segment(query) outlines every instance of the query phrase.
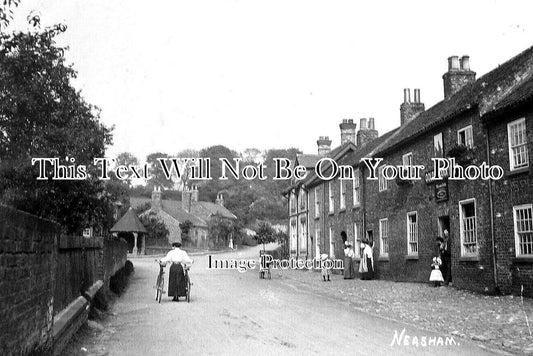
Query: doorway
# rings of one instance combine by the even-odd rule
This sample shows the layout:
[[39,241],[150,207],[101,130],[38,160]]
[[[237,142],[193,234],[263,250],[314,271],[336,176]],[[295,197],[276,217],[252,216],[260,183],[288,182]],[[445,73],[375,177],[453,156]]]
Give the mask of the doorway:
[[442,258],[442,272],[445,283],[452,283],[452,273],[451,264],[452,258],[452,240],[450,230],[450,220],[449,216],[442,216],[438,218],[438,236],[444,240],[444,247],[441,258]]

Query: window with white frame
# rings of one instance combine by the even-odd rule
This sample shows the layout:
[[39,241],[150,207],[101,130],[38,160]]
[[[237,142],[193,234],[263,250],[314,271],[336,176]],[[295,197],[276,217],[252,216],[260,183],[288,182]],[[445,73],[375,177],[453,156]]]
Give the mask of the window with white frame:
[[458,130],[457,134],[458,138],[458,144],[461,145],[465,146],[469,148],[473,148],[473,139],[472,126],[470,125],[462,129]]
[[434,157],[443,157],[443,151],[444,153],[443,144],[443,137],[442,132],[434,136]]
[[418,220],[416,212],[411,212],[407,214],[407,229],[408,251],[408,255],[418,255]]
[[338,181],[339,181],[340,197],[340,209],[345,209],[346,207],[346,197],[345,184],[344,180],[343,180],[339,178]]
[[412,152],[410,152],[408,153],[403,155],[402,158],[402,165],[405,166],[411,166],[413,162],[413,156]]
[[460,231],[461,247],[461,256],[478,256],[477,236],[476,215],[476,206],[475,199],[467,199],[469,200],[460,201],[459,204]]
[[517,257],[533,257],[533,205],[530,204],[513,207],[514,226],[515,238],[515,248]]
[[383,172],[384,167],[383,166],[379,166],[378,169],[378,187],[380,192],[387,190],[387,185],[388,187],[387,181],[388,180],[384,177]]
[[354,242],[354,249],[355,257],[360,257],[360,241],[358,233],[358,227],[357,223],[354,222],[353,224]]
[[319,190],[319,186],[318,186],[314,188],[314,195],[315,213],[315,217],[317,217],[317,219],[320,215],[320,209]]
[[289,242],[290,250],[290,254],[292,255],[296,254],[297,250],[297,221],[294,217],[290,219],[290,244]]
[[410,152],[408,153],[403,155],[402,158],[402,171],[406,173],[404,174],[408,174],[409,170],[409,167],[412,166],[413,162],[413,156],[412,152]]
[[329,212],[332,213],[334,212],[334,197],[333,190],[332,181],[330,181],[326,184],[328,184],[329,205]]
[[385,257],[388,256],[389,250],[389,241],[388,236],[389,228],[388,219],[386,218],[384,219],[380,219],[379,223],[380,231],[379,230],[380,236],[380,255]]
[[360,177],[359,170],[357,170],[354,172],[353,181],[353,205],[355,206],[360,204],[359,194],[360,182]]
[[307,207],[307,202],[306,191],[302,189],[300,189],[299,194],[299,211],[305,211]]
[[329,228],[329,254],[331,258],[334,258],[334,239],[333,228],[331,225]]
[[515,170],[520,168],[524,168],[529,166],[528,150],[527,144],[526,125],[525,118],[521,118],[521,119],[511,122],[507,125],[508,131],[509,152],[510,168],[511,170]]
[[299,241],[299,254],[301,255],[306,253],[307,251],[307,226],[305,217],[300,218],[299,234],[300,232]]
[[289,206],[290,204],[290,211],[291,213],[295,213],[296,211],[296,196],[294,192],[291,192],[290,195]]

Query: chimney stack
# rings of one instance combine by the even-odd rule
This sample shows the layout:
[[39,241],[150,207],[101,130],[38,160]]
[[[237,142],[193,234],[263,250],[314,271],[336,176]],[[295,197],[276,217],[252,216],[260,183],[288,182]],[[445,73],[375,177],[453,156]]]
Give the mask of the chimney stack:
[[317,139],[318,150],[318,154],[322,156],[328,155],[331,149],[331,141],[328,136],[320,136],[318,140]]
[[360,118],[360,129],[357,133],[357,147],[361,147],[378,137],[378,133],[375,129],[375,123],[374,118],[368,118],[368,122],[366,118]]
[[460,90],[466,85],[474,82],[475,80],[476,73],[470,70],[469,56],[465,55],[460,58],[457,56],[452,56],[448,58],[448,71],[443,75],[444,93],[444,98],[447,99]]
[[224,207],[224,200],[223,193],[218,192],[217,197],[215,203],[223,207]]
[[421,102],[420,95],[420,89],[414,89],[414,100],[415,101],[411,102],[410,97],[410,89],[405,88],[404,91],[404,102],[401,104],[400,109],[401,121],[401,125],[403,125],[417,116],[421,113],[425,111],[425,105]]
[[192,187],[191,196],[191,201],[194,202],[198,202],[198,197],[199,193],[197,185],[194,184]]
[[344,143],[350,142],[354,144],[355,146],[356,142],[356,126],[357,126],[353,121],[353,119],[343,119],[342,123],[339,125],[341,132],[341,145],[346,144]]
[[160,188],[161,187],[154,186],[154,189],[151,195],[151,210],[156,213],[158,213],[162,208],[162,194]]
[[193,185],[191,190],[187,187],[189,186],[184,186],[182,193],[182,209],[190,213],[192,204],[198,201],[198,189],[196,185]]

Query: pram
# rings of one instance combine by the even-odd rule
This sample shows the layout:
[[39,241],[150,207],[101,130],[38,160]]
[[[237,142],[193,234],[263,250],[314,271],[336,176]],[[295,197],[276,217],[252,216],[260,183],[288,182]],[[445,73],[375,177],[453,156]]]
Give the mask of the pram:
[[267,251],[260,250],[259,257],[260,257],[259,270],[259,278],[262,279],[267,279],[265,278],[271,279],[271,266],[272,262],[266,262],[265,260],[265,264],[261,263],[263,262],[263,256],[269,255],[265,252]]

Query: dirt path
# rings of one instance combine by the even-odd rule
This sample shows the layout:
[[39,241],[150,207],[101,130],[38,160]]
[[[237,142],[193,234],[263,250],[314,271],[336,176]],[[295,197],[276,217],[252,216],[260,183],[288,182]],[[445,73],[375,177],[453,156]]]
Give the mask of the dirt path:
[[[353,310],[346,302],[310,291],[300,290],[284,279],[260,280],[257,271],[242,273],[232,270],[219,270],[207,269],[207,256],[197,256],[191,275],[193,286],[191,303],[173,302],[165,296],[160,305],[155,301],[153,285],[159,268],[153,259],[134,259],[135,270],[128,291],[113,307],[114,317],[104,323],[104,329],[83,354],[104,355],[244,355],[254,354],[287,355],[319,355],[400,354],[443,355],[453,353],[477,355],[490,353],[474,344],[467,343],[462,340],[453,340],[458,344],[445,346],[421,346],[423,336],[428,344],[431,337],[446,337]],[[419,346],[399,346],[397,342],[391,346],[396,331],[398,335],[405,329],[404,335],[410,335],[409,344],[413,343],[416,335]],[[248,255],[257,257],[257,248],[244,253],[231,253],[216,255],[217,258],[244,258]]]

